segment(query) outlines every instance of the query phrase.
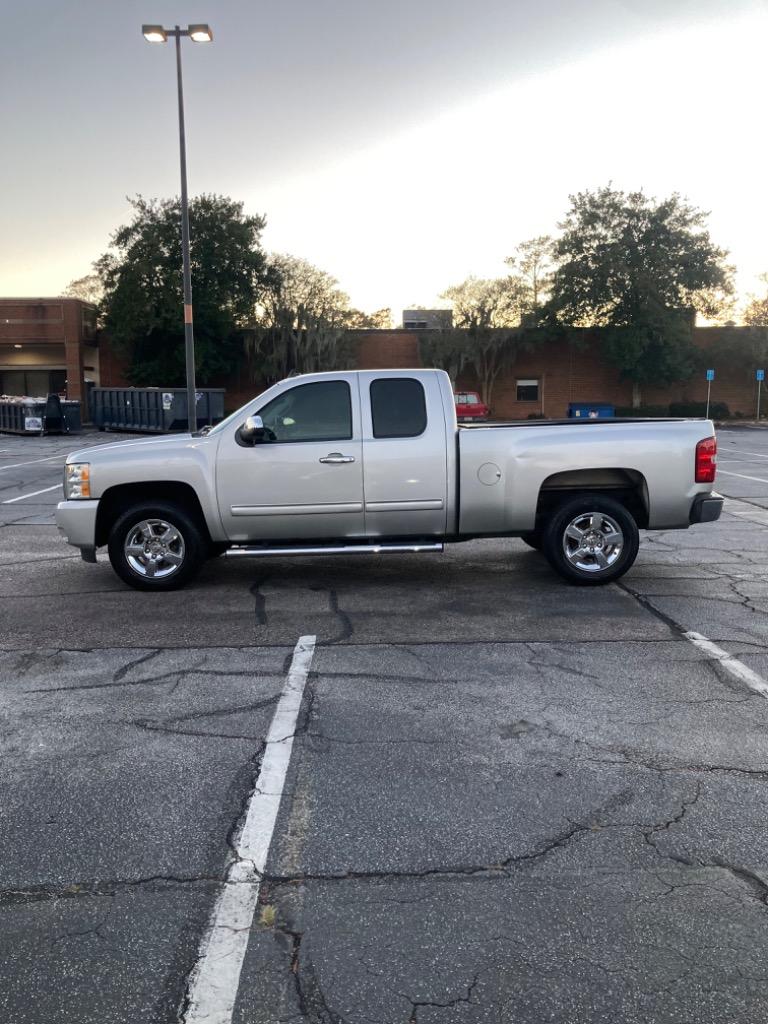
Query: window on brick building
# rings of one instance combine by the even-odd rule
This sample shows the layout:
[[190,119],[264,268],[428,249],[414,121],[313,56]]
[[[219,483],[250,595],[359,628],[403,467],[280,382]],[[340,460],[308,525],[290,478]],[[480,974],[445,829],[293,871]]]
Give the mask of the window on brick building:
[[539,379],[518,379],[516,382],[517,387],[516,392],[516,398],[518,402],[539,402]]

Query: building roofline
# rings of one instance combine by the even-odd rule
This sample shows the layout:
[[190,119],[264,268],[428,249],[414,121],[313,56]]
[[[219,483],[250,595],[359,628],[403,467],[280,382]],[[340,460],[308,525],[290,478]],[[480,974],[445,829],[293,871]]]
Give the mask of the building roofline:
[[5,303],[31,303],[60,302],[64,301],[73,302],[78,302],[84,305],[95,306],[96,304],[75,296],[0,296],[0,304]]

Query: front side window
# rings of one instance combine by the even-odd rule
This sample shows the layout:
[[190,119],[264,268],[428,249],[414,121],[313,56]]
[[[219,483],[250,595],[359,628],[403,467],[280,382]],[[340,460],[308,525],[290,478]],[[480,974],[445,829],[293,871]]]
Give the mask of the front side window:
[[370,395],[374,438],[398,438],[419,436],[425,431],[427,424],[426,401],[423,387],[419,381],[411,378],[384,378],[371,382]]
[[276,397],[259,411],[271,441],[284,442],[348,440],[352,438],[352,415],[350,389],[346,381],[323,381],[296,386]]
[[538,379],[517,379],[517,402],[537,402],[539,399],[539,383]]

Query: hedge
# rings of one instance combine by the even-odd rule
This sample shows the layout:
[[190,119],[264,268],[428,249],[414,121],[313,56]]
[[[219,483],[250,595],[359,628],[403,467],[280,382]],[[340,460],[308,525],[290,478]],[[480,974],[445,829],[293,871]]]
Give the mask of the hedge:
[[645,405],[637,407],[615,407],[615,417],[650,417],[654,418],[661,417],[668,417],[671,413],[668,405]]
[[[670,415],[676,417],[705,417],[707,414],[707,406],[706,402],[672,402],[669,408]],[[709,418],[719,420],[728,419],[730,416],[730,411],[727,403],[721,402],[712,402],[709,406]]]

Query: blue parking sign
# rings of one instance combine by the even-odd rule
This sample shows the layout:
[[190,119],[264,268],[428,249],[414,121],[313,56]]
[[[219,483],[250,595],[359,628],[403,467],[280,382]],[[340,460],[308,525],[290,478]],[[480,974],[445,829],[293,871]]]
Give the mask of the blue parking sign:
[[707,381],[713,381],[715,378],[715,369],[706,369],[706,377]]
[[756,381],[765,381],[765,369],[757,369],[756,372]]

